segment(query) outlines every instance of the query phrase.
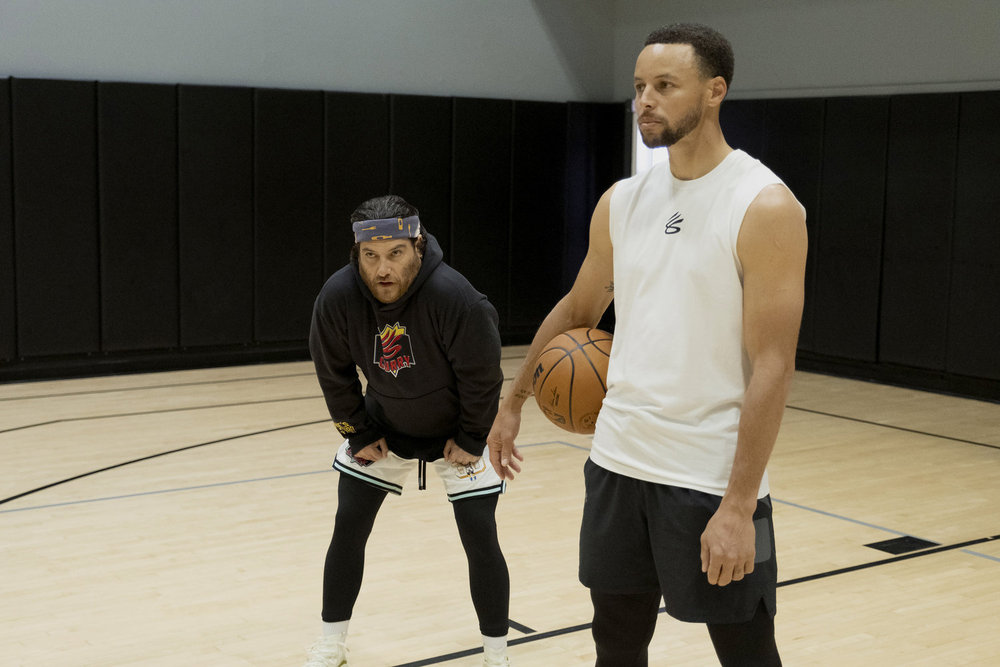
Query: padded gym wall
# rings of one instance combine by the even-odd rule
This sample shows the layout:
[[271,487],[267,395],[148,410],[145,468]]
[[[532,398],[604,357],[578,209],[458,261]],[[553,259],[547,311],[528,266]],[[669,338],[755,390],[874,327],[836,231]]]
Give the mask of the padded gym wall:
[[254,314],[255,318],[254,340],[258,342],[300,341],[308,337],[312,305],[324,279],[323,225],[324,189],[323,181],[324,155],[324,99],[321,91],[257,90],[255,94],[254,186],[255,228]]
[[16,357],[16,322],[14,262],[14,253],[11,152],[10,80],[0,80],[0,360],[8,360]]
[[39,356],[92,353],[101,349],[97,201],[96,106],[96,83],[86,82],[14,79],[11,83],[12,104],[14,218],[18,356]]
[[962,94],[960,113],[951,283],[948,320],[948,352],[946,366],[948,372],[1000,380],[1000,167],[1000,91]]
[[820,202],[822,232],[816,242],[813,320],[813,352],[872,363],[878,360],[878,333],[889,98],[835,98],[827,101]]
[[176,348],[179,341],[177,240],[177,115],[175,86],[101,82],[98,86],[98,150],[102,351],[113,351]]
[[[630,104],[612,105],[570,103],[568,109],[566,164],[574,166],[566,170],[566,232],[565,236],[561,295],[570,289],[589,247],[589,232],[591,216],[601,196],[624,173],[628,173],[631,167],[631,156],[626,144],[631,131]],[[612,302],[598,324],[598,328],[613,332],[615,320]]]
[[988,92],[791,100],[737,100],[723,104],[722,123],[729,143],[759,157],[783,178],[807,209],[810,244],[802,334],[799,347],[798,367],[1000,400],[1000,274],[996,250],[1000,245],[1000,178],[994,166],[1000,159],[1000,91]]
[[499,268],[507,272],[513,303],[508,317],[509,328],[520,342],[531,342],[523,337],[531,334],[552,307],[564,293],[563,282],[565,202],[563,198],[566,188],[566,107],[561,104],[541,102],[516,102],[514,106],[512,157],[513,170],[511,199],[510,254],[505,266]]
[[180,333],[182,347],[253,343],[254,311],[253,89],[181,85],[178,92],[179,128],[178,136],[179,198]]
[[486,295],[498,312],[502,327],[506,327],[510,317],[511,296],[509,292],[507,263],[509,256],[511,217],[511,154],[513,101],[503,100],[456,98],[453,106],[452,231],[452,252],[451,265],[464,275],[479,291]]
[[958,124],[958,94],[894,96],[890,103],[889,132],[879,356],[880,362],[943,371],[946,364],[951,248]]
[[[563,242],[587,232],[578,197],[592,198],[625,173],[622,105],[525,103],[504,100],[183,85],[75,82],[9,79],[0,81],[0,147],[9,142],[13,150],[0,153],[0,311],[13,310],[0,333],[0,380],[304,358],[312,304],[325,278],[347,262],[352,243],[348,214],[365,199],[394,191],[414,202],[451,262],[497,305],[505,342],[524,342],[566,288]],[[513,211],[519,211],[518,248],[511,247]],[[575,159],[565,160],[570,143]]]

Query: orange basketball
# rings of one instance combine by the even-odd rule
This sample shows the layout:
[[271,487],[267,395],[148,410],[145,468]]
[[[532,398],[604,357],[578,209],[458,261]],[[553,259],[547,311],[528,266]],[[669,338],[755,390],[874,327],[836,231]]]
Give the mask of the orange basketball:
[[538,358],[532,381],[535,398],[541,410],[552,423],[572,433],[590,434],[594,432],[597,417],[607,391],[606,380],[610,353],[612,345],[612,334],[599,329],[589,328],[577,328],[558,335],[548,343]]

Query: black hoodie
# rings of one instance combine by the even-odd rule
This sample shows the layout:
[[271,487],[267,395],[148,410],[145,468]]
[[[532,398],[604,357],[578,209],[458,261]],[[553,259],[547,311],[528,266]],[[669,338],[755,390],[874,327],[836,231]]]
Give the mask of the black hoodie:
[[[391,451],[404,458],[420,458],[431,461],[441,457],[445,441],[452,437],[465,452],[480,455],[497,411],[502,382],[500,363],[501,347],[496,309],[462,275],[442,261],[443,253],[435,238],[424,231],[427,242],[421,267],[407,291],[394,303],[382,304],[372,295],[353,262],[330,276],[315,302],[309,344],[318,379],[335,425],[356,452],[384,436]],[[363,395],[358,368],[368,381]]]

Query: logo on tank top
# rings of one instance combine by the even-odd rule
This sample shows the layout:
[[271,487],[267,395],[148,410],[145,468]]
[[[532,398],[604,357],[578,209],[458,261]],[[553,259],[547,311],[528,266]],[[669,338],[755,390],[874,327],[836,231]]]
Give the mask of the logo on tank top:
[[666,235],[678,233],[682,230],[679,226],[684,220],[679,212],[675,212],[670,218],[666,224],[664,232]]
[[397,377],[399,371],[416,365],[409,336],[406,332],[406,328],[398,323],[387,325],[376,335],[374,357],[373,362],[384,371]]

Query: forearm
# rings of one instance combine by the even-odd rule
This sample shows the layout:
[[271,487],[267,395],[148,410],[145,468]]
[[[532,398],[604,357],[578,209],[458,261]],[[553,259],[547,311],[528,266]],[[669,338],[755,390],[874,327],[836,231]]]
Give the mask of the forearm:
[[544,319],[535,335],[506,395],[501,405],[501,410],[519,412],[526,400],[533,395],[532,383],[536,362],[546,344],[559,334],[574,328],[583,327],[593,327],[598,323],[603,312],[595,314],[575,312],[568,297],[563,297]]
[[752,514],[756,507],[757,497],[761,482],[776,441],[794,369],[794,360],[775,359],[767,362],[759,362],[755,368],[746,392],[742,410],[735,457],[723,503],[745,513]]

